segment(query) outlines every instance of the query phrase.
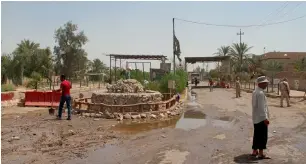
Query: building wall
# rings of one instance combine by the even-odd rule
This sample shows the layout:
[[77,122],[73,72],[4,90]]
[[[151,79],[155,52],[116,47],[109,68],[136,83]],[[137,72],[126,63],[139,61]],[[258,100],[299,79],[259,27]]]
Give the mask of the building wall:
[[292,60],[284,59],[267,59],[263,61],[268,61],[266,62],[271,61],[275,61],[280,62],[283,66],[283,71],[294,71],[294,62],[290,61]]
[[[282,71],[284,72],[280,72],[276,74],[276,78],[282,79],[283,78],[287,78],[291,89],[293,90],[306,91],[306,72],[296,72],[286,71]],[[298,88],[295,87],[295,81],[298,80],[299,84]]]

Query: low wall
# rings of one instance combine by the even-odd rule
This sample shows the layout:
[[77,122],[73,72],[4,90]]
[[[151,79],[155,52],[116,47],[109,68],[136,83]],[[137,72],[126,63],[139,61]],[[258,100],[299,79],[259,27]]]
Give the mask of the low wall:
[[[276,78],[282,79],[282,78],[286,77],[288,80],[289,86],[290,84],[290,89],[292,89],[300,91],[306,91],[306,72],[290,72],[282,71],[284,72],[280,72],[276,74]],[[295,85],[295,81],[297,80],[299,84],[298,87]]]
[[161,113],[166,112],[175,107],[177,103],[176,102],[176,97],[174,96],[168,100],[164,101],[148,103],[143,103],[124,105],[112,105],[101,103],[94,103],[90,102],[91,98],[89,98],[75,99],[74,103],[73,104],[73,108],[81,112],[93,113],[97,113],[103,115],[105,115],[105,117],[112,117],[110,116],[116,113],[126,114],[127,113],[132,115],[144,113],[149,113],[153,114],[156,113]]
[[13,93],[15,92],[2,92],[1,95],[1,102],[6,101],[13,100],[15,94]]

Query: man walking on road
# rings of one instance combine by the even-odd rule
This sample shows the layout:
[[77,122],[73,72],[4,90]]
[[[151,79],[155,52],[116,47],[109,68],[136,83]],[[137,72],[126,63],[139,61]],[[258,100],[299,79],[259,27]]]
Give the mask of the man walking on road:
[[252,118],[254,126],[253,143],[252,147],[253,151],[252,156],[258,156],[259,159],[271,159],[263,153],[263,150],[267,148],[266,147],[268,136],[269,114],[267,102],[266,97],[264,93],[264,88],[265,90],[269,82],[265,76],[261,76],[257,78],[257,82],[258,86],[253,92],[252,97]]
[[281,81],[279,85],[280,85],[281,98],[280,101],[280,106],[283,107],[283,101],[285,97],[287,103],[287,107],[290,107],[290,103],[289,99],[290,93],[290,89],[289,85],[287,81],[287,78],[284,78],[282,82]]
[[214,91],[213,90],[213,87],[214,83],[211,77],[209,80],[210,92]]
[[61,119],[62,115],[62,112],[65,101],[68,109],[68,115],[67,120],[71,120],[71,101],[70,90],[72,87],[71,88],[71,83],[67,80],[66,79],[65,75],[61,75],[60,78],[61,82],[60,87],[61,88],[56,91],[62,91],[62,93],[59,106],[58,115],[58,119]]
[[236,98],[241,97],[241,89],[240,78],[238,77],[236,77],[235,90],[236,88]]

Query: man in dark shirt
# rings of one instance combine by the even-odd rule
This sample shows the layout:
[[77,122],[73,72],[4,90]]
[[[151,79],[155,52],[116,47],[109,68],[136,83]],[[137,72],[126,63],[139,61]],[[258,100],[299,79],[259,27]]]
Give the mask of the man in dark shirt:
[[61,91],[62,93],[59,106],[58,115],[58,119],[61,119],[63,107],[65,102],[66,102],[66,103],[68,110],[68,116],[67,120],[71,120],[71,101],[70,90],[72,87],[71,88],[71,83],[67,80],[66,79],[65,75],[61,75],[60,78],[61,82],[60,87],[61,88],[56,91]]

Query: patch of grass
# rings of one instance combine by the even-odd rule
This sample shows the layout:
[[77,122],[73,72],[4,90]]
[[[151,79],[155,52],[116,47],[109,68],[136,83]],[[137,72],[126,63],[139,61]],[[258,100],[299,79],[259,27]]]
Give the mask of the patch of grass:
[[171,80],[175,80],[176,92],[180,93],[185,89],[187,81],[187,72],[186,72],[183,70],[177,70],[175,75],[172,73],[170,73],[162,77],[162,79],[160,81],[160,92],[165,93],[169,92],[168,85],[168,81]]
[[1,87],[1,92],[15,91],[15,86],[12,84],[2,84]]
[[159,82],[156,82],[152,81],[154,82],[149,82],[146,87],[147,90],[159,91],[160,86]]

